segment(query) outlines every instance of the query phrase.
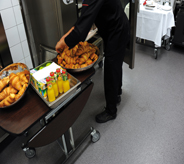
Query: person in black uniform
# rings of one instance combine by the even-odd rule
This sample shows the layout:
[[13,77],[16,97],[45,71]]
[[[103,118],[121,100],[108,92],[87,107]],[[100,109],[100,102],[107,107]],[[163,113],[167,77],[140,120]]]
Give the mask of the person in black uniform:
[[106,103],[105,110],[101,113],[96,116],[96,122],[101,123],[107,122],[107,121],[115,119],[117,114],[117,105],[121,100],[120,96],[122,92],[122,68],[124,57],[125,49],[129,41],[129,22],[125,14],[121,4],[120,0],[83,0],[81,12],[81,16],[80,16],[75,24],[60,40],[57,44],[55,48],[58,53],[62,51],[66,45],[70,48],[74,47],[77,44],[81,41],[84,41],[88,34],[94,22],[97,28],[98,28],[98,32],[103,39],[104,43],[104,54],[105,58],[104,63],[104,87]]

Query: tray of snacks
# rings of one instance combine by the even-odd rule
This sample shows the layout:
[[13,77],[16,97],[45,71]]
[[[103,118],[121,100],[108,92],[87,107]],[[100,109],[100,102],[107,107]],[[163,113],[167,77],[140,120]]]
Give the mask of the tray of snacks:
[[0,108],[7,108],[12,106],[18,102],[24,96],[27,89],[30,83],[30,71],[28,67],[23,63],[14,63],[4,68],[0,73]]
[[76,46],[71,49],[68,48],[70,47],[66,47],[63,51],[63,52],[57,55],[57,61],[59,65],[65,69],[70,72],[81,72],[89,69],[94,66],[94,65],[97,61],[99,57],[100,52],[98,47],[93,44],[89,43],[86,41],[84,42],[79,42]]
[[56,63],[51,61],[48,61],[44,63],[31,70],[30,71],[31,79],[30,83],[33,88],[36,92],[47,105],[49,107],[53,109],[55,108],[64,101],[77,91],[78,87],[80,86],[81,82]]

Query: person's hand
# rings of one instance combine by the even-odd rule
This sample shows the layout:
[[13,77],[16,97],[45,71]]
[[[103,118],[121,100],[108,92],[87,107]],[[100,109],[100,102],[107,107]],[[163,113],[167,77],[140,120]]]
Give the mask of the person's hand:
[[57,43],[55,47],[56,51],[59,53],[61,53],[67,45],[66,44],[64,40],[64,37],[62,37]]
[[66,44],[64,40],[66,36],[68,36],[74,28],[74,26],[59,40],[61,41],[58,41],[55,47],[56,51],[59,53],[61,53],[67,45]]

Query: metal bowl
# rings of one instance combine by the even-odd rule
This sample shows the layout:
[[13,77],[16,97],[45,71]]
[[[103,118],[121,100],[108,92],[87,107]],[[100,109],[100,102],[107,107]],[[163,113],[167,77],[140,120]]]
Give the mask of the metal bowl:
[[[16,73],[15,74],[19,72],[21,72],[25,70],[28,70],[30,72],[29,68],[23,63],[14,63],[6,67],[2,70],[0,72],[0,79],[2,79],[8,76],[12,73]],[[10,105],[9,106],[1,107],[0,108],[1,109],[8,108],[14,105],[19,101],[20,101],[25,94],[29,86],[30,82],[30,76],[29,79],[28,85],[25,91],[19,99]]]
[[98,63],[98,62],[100,58],[99,55],[100,57],[100,51],[98,47],[95,45],[90,43],[88,44],[92,47],[95,47],[96,49],[96,53],[98,56],[97,62],[96,60],[94,63],[93,63],[85,67],[76,69],[72,69],[63,67],[61,67],[67,70],[67,71],[72,73],[81,72],[85,71],[91,68],[97,63]]
[[76,69],[71,69],[63,67],[61,67],[67,70],[67,71],[72,73],[81,72],[85,71],[91,68],[98,62],[99,58],[98,56],[97,62],[96,60],[94,63],[93,63],[85,67]]

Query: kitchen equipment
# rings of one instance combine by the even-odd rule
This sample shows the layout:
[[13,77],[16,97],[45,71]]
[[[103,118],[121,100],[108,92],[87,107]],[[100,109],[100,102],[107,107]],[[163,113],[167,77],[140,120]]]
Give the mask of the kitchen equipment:
[[54,48],[57,43],[64,34],[73,26],[77,19],[77,9],[76,4],[74,0],[70,0],[68,1],[69,3],[65,0],[20,0],[20,5],[22,9],[23,17],[26,26],[25,26],[29,42],[30,42],[30,46],[34,63],[33,62],[34,66],[35,67],[46,61],[42,59],[39,53],[40,44],[52,48]]
[[[12,64],[11,64],[3,69],[0,73],[0,79],[2,79],[8,76],[12,73],[16,73],[15,74],[19,72],[21,72],[25,70],[28,70],[30,72],[29,68],[23,63],[14,63]],[[20,101],[24,96],[29,86],[30,82],[30,77],[29,80],[28,85],[25,91],[19,99],[10,105],[5,107],[1,107],[0,109],[8,108],[11,107]]]
[[1,13],[0,16],[0,67],[4,68],[4,67],[8,66],[8,65],[13,63],[10,51],[7,40],[4,27],[3,24],[1,16]]

